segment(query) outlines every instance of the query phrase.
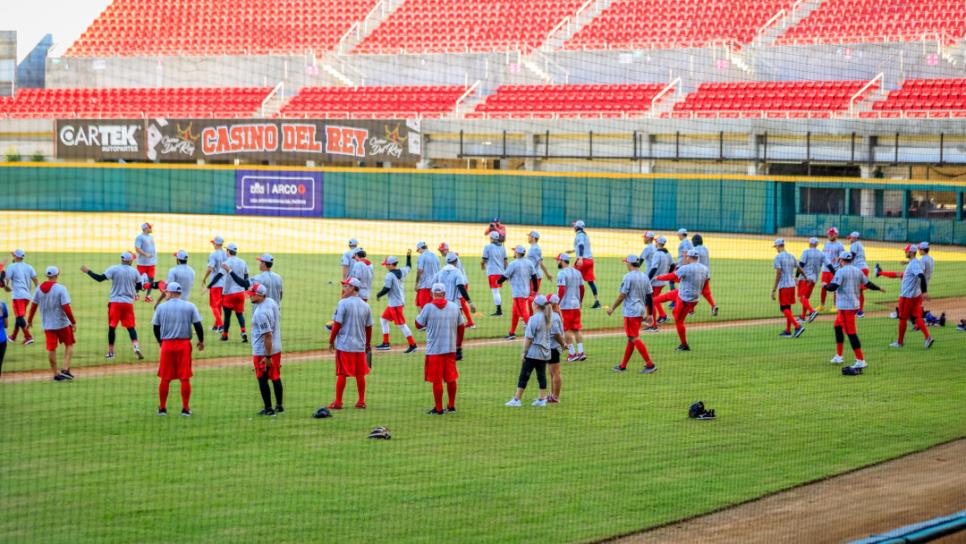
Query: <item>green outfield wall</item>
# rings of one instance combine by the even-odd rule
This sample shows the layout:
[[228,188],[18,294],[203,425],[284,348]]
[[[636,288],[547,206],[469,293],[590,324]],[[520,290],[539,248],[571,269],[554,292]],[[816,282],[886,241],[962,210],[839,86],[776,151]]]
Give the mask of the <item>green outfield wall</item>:
[[[509,224],[564,225],[580,218],[597,228],[648,228],[668,230],[683,226],[692,230],[768,234],[792,227],[799,236],[818,234],[833,224],[843,231],[858,230],[868,239],[966,244],[963,202],[966,185],[960,182],[934,183],[897,182],[890,180],[830,180],[698,175],[612,175],[513,173],[478,173],[444,170],[317,169],[265,168],[265,175],[322,172],[322,217],[335,218],[454,222],[485,222],[497,215]],[[74,165],[0,164],[0,209],[27,210],[236,214],[236,168],[227,166]],[[237,167],[250,172],[253,166]]]

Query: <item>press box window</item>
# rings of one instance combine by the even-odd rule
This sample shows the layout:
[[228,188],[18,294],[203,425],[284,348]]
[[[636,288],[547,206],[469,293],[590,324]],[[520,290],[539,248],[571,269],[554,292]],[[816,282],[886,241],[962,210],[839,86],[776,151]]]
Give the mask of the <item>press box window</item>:
[[936,219],[955,219],[957,202],[956,199],[956,193],[952,192],[918,191],[909,191],[908,212],[909,217],[917,218]]
[[801,204],[800,209],[800,213],[805,214],[816,214],[839,215],[843,214],[845,209],[845,189],[815,188],[801,188],[800,199]]

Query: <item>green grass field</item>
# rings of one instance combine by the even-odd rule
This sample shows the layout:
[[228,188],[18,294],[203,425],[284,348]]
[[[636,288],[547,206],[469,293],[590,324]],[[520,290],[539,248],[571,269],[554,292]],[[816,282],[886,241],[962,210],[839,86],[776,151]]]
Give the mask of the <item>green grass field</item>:
[[[594,340],[590,362],[564,365],[563,403],[545,408],[504,408],[514,389],[521,344],[472,349],[462,364],[457,414],[435,417],[424,415],[431,404],[430,386],[422,382],[421,357],[381,356],[369,381],[368,411],[346,410],[323,422],[309,417],[316,407],[331,400],[334,378],[329,360],[292,364],[284,369],[288,413],[267,420],[253,416],[260,406],[255,381],[249,368],[209,369],[195,372],[192,419],[155,416],[157,379],[150,374],[84,379],[62,385],[45,382],[7,384],[0,388],[0,409],[5,423],[0,448],[0,533],[4,542],[138,541],[149,542],[273,541],[408,542],[469,541],[489,542],[584,541],[625,533],[696,514],[966,435],[966,420],[952,415],[966,385],[960,336],[951,328],[933,329],[939,341],[928,353],[912,340],[903,351],[888,351],[896,321],[870,317],[859,324],[870,367],[863,377],[845,378],[828,361],[834,346],[828,318],[816,323],[801,340],[778,340],[773,325],[693,331],[691,354],[673,352],[676,339],[671,331],[645,338],[661,371],[651,376],[610,372],[624,345],[619,338]],[[716,422],[687,420],[688,404],[702,399],[720,415]],[[365,440],[369,428],[386,424],[395,435],[388,443]],[[748,301],[741,316],[768,315],[772,305]],[[352,383],[346,399],[356,400]]]
[[[326,338],[322,326],[331,316],[339,299],[340,255],[276,255],[276,270],[286,281],[286,294],[282,304],[284,347],[287,352],[321,349]],[[118,261],[115,254],[35,253],[28,259],[40,273],[49,264],[57,264],[62,270],[61,280],[70,290],[79,324],[74,367],[105,364],[108,281],[100,284],[78,271],[82,263],[99,272]],[[725,321],[779,316],[777,305],[768,298],[774,276],[770,261],[712,259],[712,287],[722,314],[716,319]],[[471,294],[484,316],[477,319],[479,326],[468,333],[468,338],[489,338],[506,335],[510,323],[509,306],[505,317],[492,319],[493,302],[477,256],[464,256],[464,264],[469,276]],[[966,262],[940,263],[930,293],[935,297],[966,295],[966,284],[960,280],[966,273]],[[595,262],[602,304],[611,304],[616,296],[619,282],[626,270],[618,258],[602,259]],[[12,346],[8,349],[4,370],[12,371],[47,368],[42,342],[29,347]],[[153,305],[141,302],[136,305],[139,330],[148,360],[157,360],[157,348],[149,326]],[[195,355],[202,358],[249,355],[249,347],[238,342],[237,323],[233,323],[235,334],[231,343],[209,342],[206,351]],[[207,329],[214,321],[200,282],[206,264],[204,256],[195,254],[190,263],[199,275],[191,300],[199,306]],[[619,315],[608,318],[604,312],[590,310],[587,298],[583,325],[589,330],[622,326]],[[882,279],[888,293],[869,293],[869,301],[891,307],[897,296],[898,281]],[[117,364],[135,361],[127,335],[122,329],[118,331]],[[407,280],[407,318],[411,321],[417,313],[413,302],[415,278],[415,272]],[[373,293],[381,287],[386,270],[379,266],[385,256],[377,255],[370,258],[376,265]],[[709,309],[703,301],[690,321],[710,321]],[[174,261],[173,257],[162,257],[158,276],[163,278]],[[385,307],[385,299],[371,302],[376,318]],[[398,345],[405,343],[401,333],[393,326],[392,341]],[[254,254],[243,255],[254,274],[257,269]],[[503,287],[505,305],[510,301],[509,285]],[[545,283],[542,290],[547,293],[556,288]],[[813,303],[818,304],[818,292],[813,295]],[[39,333],[40,316],[34,321]],[[882,265],[896,269],[895,262]]]

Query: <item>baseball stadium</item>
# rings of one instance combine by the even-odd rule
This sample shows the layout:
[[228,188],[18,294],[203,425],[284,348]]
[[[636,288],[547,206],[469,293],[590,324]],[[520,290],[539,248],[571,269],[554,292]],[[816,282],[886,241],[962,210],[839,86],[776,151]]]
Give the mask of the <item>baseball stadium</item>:
[[951,0],[52,0],[0,9],[0,542],[560,542],[845,543],[966,542],[966,170],[966,2]]

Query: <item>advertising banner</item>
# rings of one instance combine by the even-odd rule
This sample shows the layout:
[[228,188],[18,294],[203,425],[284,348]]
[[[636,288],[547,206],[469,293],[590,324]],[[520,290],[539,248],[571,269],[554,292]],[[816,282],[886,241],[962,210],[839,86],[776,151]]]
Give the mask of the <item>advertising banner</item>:
[[323,172],[304,172],[257,170],[240,170],[235,172],[236,180],[236,213],[244,215],[314,217],[322,217],[323,189]]
[[57,157],[67,159],[120,160],[143,160],[145,155],[144,148],[144,120],[60,120],[56,122]]

